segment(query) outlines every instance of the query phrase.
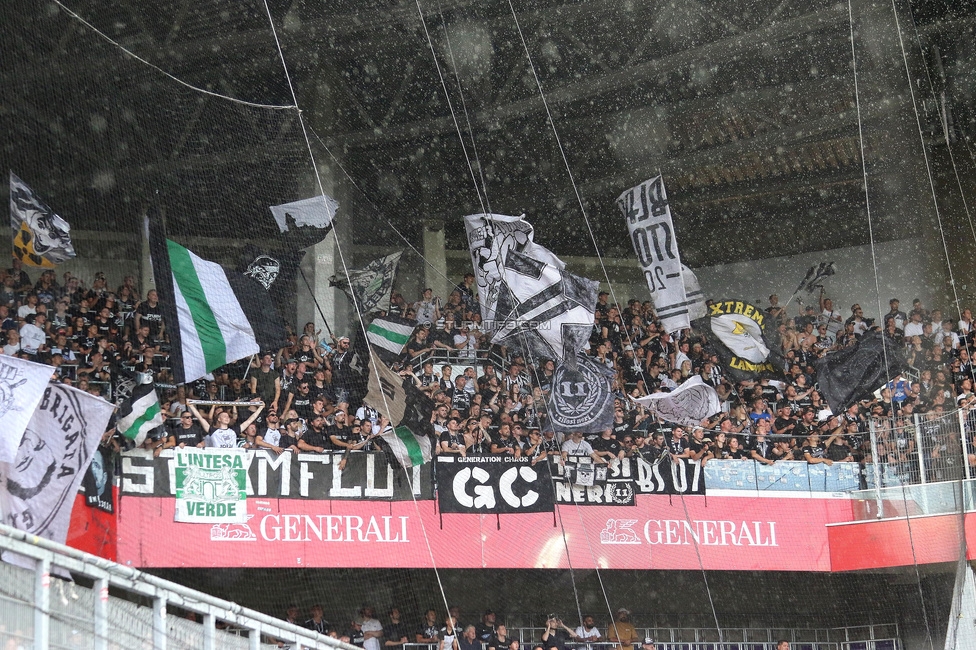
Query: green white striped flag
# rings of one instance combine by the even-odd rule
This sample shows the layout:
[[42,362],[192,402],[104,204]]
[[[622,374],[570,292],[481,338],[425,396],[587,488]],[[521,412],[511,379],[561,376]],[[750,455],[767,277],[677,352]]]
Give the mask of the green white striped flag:
[[153,382],[137,384],[132,390],[130,397],[120,405],[116,425],[117,431],[134,442],[136,446],[141,446],[148,434],[164,424],[159,402]]
[[393,359],[401,354],[415,328],[414,324],[404,319],[393,316],[374,319],[367,328],[367,339],[377,352],[386,359]]
[[219,264],[205,260],[173,241],[166,239],[159,219],[147,219],[154,277],[167,330],[172,346],[170,357],[175,382],[179,384],[191,382],[224,365],[257,354],[260,350],[279,349],[286,340],[284,323],[263,286],[257,281],[241,273],[224,269]]
[[417,435],[406,426],[400,426],[381,435],[383,439],[389,447],[392,453],[404,468],[409,468],[423,464],[431,461],[431,441],[427,436]]

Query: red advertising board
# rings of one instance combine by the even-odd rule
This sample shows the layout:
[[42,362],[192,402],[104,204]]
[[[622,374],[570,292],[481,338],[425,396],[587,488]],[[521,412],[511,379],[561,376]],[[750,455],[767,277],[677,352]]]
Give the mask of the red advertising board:
[[281,567],[524,568],[580,568],[711,570],[831,571],[827,524],[851,520],[851,504],[847,498],[756,497],[754,492],[745,497],[638,495],[636,507],[560,505],[554,513],[523,513],[506,515],[440,514],[434,501],[358,501],[249,498],[247,524],[188,524],[174,522],[174,499],[162,497],[122,497],[118,518],[118,561],[138,567]]

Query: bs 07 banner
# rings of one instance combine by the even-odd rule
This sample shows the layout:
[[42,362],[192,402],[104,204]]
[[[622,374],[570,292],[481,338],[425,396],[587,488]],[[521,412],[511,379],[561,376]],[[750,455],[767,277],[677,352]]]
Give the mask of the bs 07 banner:
[[532,465],[529,459],[504,456],[484,456],[464,458],[438,456],[436,464],[439,509],[445,513],[515,513],[552,512],[554,508],[553,489],[548,464],[543,462]]

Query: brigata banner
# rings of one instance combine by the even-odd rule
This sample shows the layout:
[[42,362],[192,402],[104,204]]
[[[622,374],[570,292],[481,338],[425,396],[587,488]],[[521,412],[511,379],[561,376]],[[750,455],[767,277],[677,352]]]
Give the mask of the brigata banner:
[[437,457],[438,504],[441,511],[447,513],[519,513],[552,512],[554,506],[552,482],[547,462],[532,464],[530,459],[505,456],[452,457],[445,455]]
[[217,449],[175,448],[174,482],[176,502],[175,521],[185,523],[244,523],[247,519],[245,449]]
[[702,464],[695,460],[684,458],[678,458],[668,455],[657,462],[650,463],[640,458],[633,459],[634,484],[640,494],[682,494],[705,495],[705,480]]
[[552,457],[550,461],[550,469],[553,479],[555,502],[560,504],[571,503],[582,505],[606,505],[629,506],[635,505],[635,490],[633,467],[629,458],[608,465],[592,463],[591,458],[569,457],[564,464],[560,457]]
[[[343,454],[287,453],[278,455],[269,450],[248,450],[243,453],[242,461],[245,471],[245,489],[247,496],[280,499],[391,500],[434,499],[431,463],[411,468],[409,476],[394,459],[392,467],[387,456],[381,452],[353,452],[349,454],[344,470],[338,468]],[[164,450],[157,459],[148,451],[138,449],[124,453],[122,459],[121,494],[132,496],[175,496],[177,462],[172,450]]]

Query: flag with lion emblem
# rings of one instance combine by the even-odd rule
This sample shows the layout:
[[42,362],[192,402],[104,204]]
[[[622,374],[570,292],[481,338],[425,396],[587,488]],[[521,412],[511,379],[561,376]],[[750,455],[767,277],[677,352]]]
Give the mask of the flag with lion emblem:
[[10,176],[10,210],[14,255],[26,265],[31,267],[52,268],[61,263],[76,256],[69,234],[70,225],[41,200],[32,189],[11,171]]

